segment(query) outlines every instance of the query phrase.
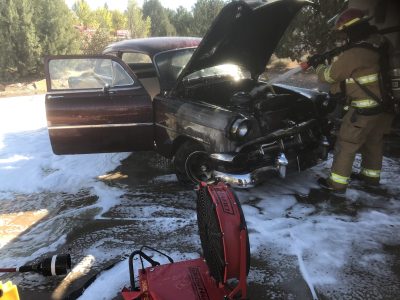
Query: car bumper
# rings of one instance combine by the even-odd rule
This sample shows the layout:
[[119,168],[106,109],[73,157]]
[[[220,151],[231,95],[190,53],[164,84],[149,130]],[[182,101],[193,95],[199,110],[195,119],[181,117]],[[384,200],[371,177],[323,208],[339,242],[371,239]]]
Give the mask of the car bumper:
[[[225,172],[221,170],[214,170],[214,178],[225,182],[237,188],[251,188],[265,181],[270,178],[276,177],[285,178],[287,173],[299,172],[317,164],[323,160],[320,155],[312,151],[306,155],[290,155],[288,159],[283,152],[277,155],[273,164],[266,165],[253,170],[243,170],[242,172],[234,173]],[[216,157],[214,154],[214,161]]]
[[285,155],[282,152],[276,159],[274,166],[267,166],[259,168],[248,173],[238,174],[232,174],[218,171],[214,171],[214,177],[231,185],[235,187],[242,188],[251,188],[263,181],[268,174],[276,174],[283,178],[286,176],[286,170],[289,163]]

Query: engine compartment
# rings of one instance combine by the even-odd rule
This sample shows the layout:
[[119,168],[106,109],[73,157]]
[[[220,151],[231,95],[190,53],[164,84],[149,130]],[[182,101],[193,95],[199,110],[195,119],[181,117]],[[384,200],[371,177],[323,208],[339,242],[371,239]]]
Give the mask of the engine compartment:
[[303,96],[293,92],[286,91],[280,88],[276,88],[265,83],[259,83],[255,84],[253,80],[247,79],[238,81],[230,80],[222,80],[216,81],[214,77],[214,80],[209,82],[203,82],[185,87],[184,92],[184,97],[221,106],[256,119],[259,125],[261,134],[267,134],[278,129],[291,127],[316,117],[316,112],[313,101]]

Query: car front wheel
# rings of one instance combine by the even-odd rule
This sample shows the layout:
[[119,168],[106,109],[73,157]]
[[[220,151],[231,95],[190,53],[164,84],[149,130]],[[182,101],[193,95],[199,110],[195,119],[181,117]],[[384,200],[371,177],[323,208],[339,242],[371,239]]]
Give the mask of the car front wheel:
[[174,164],[176,175],[180,183],[186,186],[192,186],[202,181],[209,183],[214,181],[213,174],[214,168],[211,160],[207,152],[203,148],[200,144],[190,141],[186,141],[180,146],[175,155],[174,160]]

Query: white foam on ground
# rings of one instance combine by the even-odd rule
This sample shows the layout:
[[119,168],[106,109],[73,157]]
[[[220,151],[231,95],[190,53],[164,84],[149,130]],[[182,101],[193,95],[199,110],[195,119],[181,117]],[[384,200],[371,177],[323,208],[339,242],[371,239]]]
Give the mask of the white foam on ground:
[[[130,287],[129,278],[129,272],[128,259],[125,259],[117,264],[109,270],[102,272],[91,285],[87,288],[79,299],[82,300],[102,299],[106,300],[115,298],[122,289],[124,287]],[[197,254],[173,252],[167,254],[175,261],[179,261],[198,258]],[[168,263],[168,260],[156,253],[152,256],[150,251],[145,250],[144,252],[149,255],[152,259],[161,263],[162,264]],[[134,262],[134,270],[136,275],[137,275],[140,264],[137,258]],[[149,267],[149,264],[145,262],[145,267]]]
[[56,156],[52,152],[47,130],[44,101],[44,95],[17,97],[0,99],[0,197],[10,197],[10,193],[20,193],[24,194],[39,193],[44,191],[63,192],[74,194],[83,189],[90,189],[94,195],[99,197],[98,206],[103,208],[103,212],[116,204],[121,191],[110,188],[97,180],[96,177],[102,175],[118,166],[121,160],[127,157],[128,153],[112,154],[96,154],[61,156]]
[[46,246],[40,248],[29,255],[27,255],[23,257],[14,257],[10,252],[7,257],[6,255],[5,257],[1,257],[1,262],[2,266],[6,266],[17,267],[24,265],[33,261],[39,257],[41,257],[41,256],[55,251],[66,242],[66,235],[61,235],[60,237],[53,242],[49,243],[48,242]]
[[[350,264],[363,268],[372,274],[379,272],[385,279],[390,277],[392,259],[382,251],[382,244],[394,245],[400,243],[400,235],[396,234],[400,229],[400,186],[400,165],[398,160],[385,158],[382,176],[383,187],[393,196],[384,198],[358,189],[350,188],[347,193],[348,201],[359,202],[369,205],[368,209],[361,210],[354,216],[330,211],[328,207],[299,203],[291,194],[297,192],[306,193],[311,188],[316,187],[315,180],[318,175],[328,174],[329,161],[299,175],[290,176],[285,180],[274,180],[249,192],[238,192],[250,233],[251,252],[253,256],[275,267],[273,271],[279,274],[280,267],[291,262],[282,261],[282,257],[294,257],[297,262],[297,268],[308,285],[312,294],[316,299],[316,290],[323,291],[329,296],[329,289],[344,291],[342,295],[356,283],[344,275],[345,268]],[[43,96],[0,99],[0,199],[12,197],[16,193],[25,194],[47,192],[64,192],[73,194],[83,189],[88,190],[99,199],[92,207],[101,207],[101,214],[118,203],[123,190],[112,188],[98,181],[96,177],[114,169],[127,154],[106,154],[63,156],[56,156],[52,153],[46,128]],[[122,262],[110,270],[103,273],[86,292],[82,299],[97,299],[100,291],[107,298],[113,298],[128,281],[127,262]],[[36,256],[55,250],[65,242],[65,235],[60,231],[57,238],[47,239],[55,219],[44,222],[32,229],[30,234],[24,237],[26,242],[43,244],[27,258],[21,258],[19,262],[28,261]],[[178,223],[177,219],[165,217],[154,221],[154,232],[172,231],[188,224],[192,219]],[[96,261],[117,256],[118,248],[107,254],[101,254],[95,247],[85,250],[85,255],[93,255]],[[265,282],[265,276],[256,270],[252,274],[250,279],[256,282]],[[159,182],[168,182],[176,179],[168,175],[154,179]],[[145,215],[151,216],[159,207],[143,209]],[[68,212],[72,218],[83,207]],[[22,203],[15,202],[16,211]],[[177,260],[187,258],[177,255]]]
[[[392,195],[389,199],[363,191],[350,188],[347,192],[348,201],[358,202],[372,207],[364,210],[359,210],[355,216],[328,210],[330,206],[322,201],[319,212],[314,205],[298,203],[294,197],[287,195],[289,188],[277,190],[280,182],[267,183],[261,187],[254,190],[249,195],[243,192],[239,192],[239,196],[244,202],[243,208],[250,234],[251,253],[267,263],[277,259],[282,265],[282,255],[293,256],[297,257],[298,267],[312,294],[313,298],[317,298],[316,289],[323,289],[332,285],[339,286],[346,289],[347,281],[343,274],[345,267],[351,263],[367,267],[370,260],[379,260],[381,268],[390,278],[392,261],[388,255],[382,252],[382,245],[400,245],[400,235],[393,234],[400,229],[400,189],[397,182],[387,178],[397,178],[400,170],[400,164],[395,160],[385,158],[382,177],[384,179],[382,189],[386,188]],[[328,173],[329,162],[304,173],[304,176],[297,176],[288,180],[287,184],[295,191],[290,181],[295,180],[297,185],[309,188],[313,186],[312,180],[316,174]],[[353,261],[354,256],[359,256],[359,260]],[[265,257],[265,249],[269,250]],[[370,252],[374,255],[364,254]]]
[[[114,154],[99,154],[59,156],[53,154],[48,135],[44,99],[44,95],[6,98],[0,99],[0,209],[3,201],[7,203],[12,203],[12,212],[17,213],[28,210],[33,211],[43,209],[46,204],[50,214],[49,218],[31,226],[19,239],[13,241],[12,245],[2,245],[6,250],[0,252],[1,262],[13,266],[21,265],[45,254],[55,251],[65,243],[67,234],[71,225],[68,220],[94,208],[97,213],[97,218],[101,218],[102,214],[118,203],[123,191],[119,189],[110,187],[97,179],[97,177],[115,169],[128,154],[124,153]],[[62,213],[55,215],[51,212],[63,206],[64,198],[61,193],[74,194],[83,191],[98,198],[96,202],[90,206],[65,209]],[[52,197],[45,202],[42,197]]]
[[91,285],[87,288],[79,299],[83,300],[88,299],[88,300],[95,299],[102,299],[106,300],[115,298],[124,286],[129,286],[129,275],[128,258],[127,260],[122,261],[117,264],[111,269],[107,271],[102,272]]
[[[288,266],[298,271],[308,286],[312,299],[317,299],[320,292],[329,297],[335,298],[331,291],[341,291],[341,296],[352,294],[357,285],[354,280],[350,281],[346,269],[350,264],[363,268],[371,274],[381,274],[385,278],[396,278],[391,274],[392,258],[382,251],[382,244],[394,245],[400,243],[400,236],[395,234],[400,228],[400,189],[395,182],[388,179],[398,176],[400,165],[398,161],[385,158],[382,178],[386,178],[383,187],[392,192],[393,197],[389,199],[357,189],[351,188],[347,191],[348,203],[359,202],[370,207],[364,209],[360,209],[355,216],[344,213],[332,211],[327,203],[322,202],[317,205],[299,203],[291,193],[306,192],[312,187],[316,187],[315,180],[317,176],[326,175],[330,166],[329,161],[299,175],[291,176],[285,180],[273,180],[251,191],[237,191],[238,195],[241,200],[250,235],[251,252],[252,256],[270,265],[277,277]],[[120,277],[113,287],[109,286],[111,295],[115,296],[122,287],[129,285],[127,277],[127,267],[122,264],[107,272],[107,276]],[[269,277],[261,271],[252,269],[248,281],[259,283],[278,284],[283,281]],[[89,299],[99,290],[103,283],[98,279],[90,294],[86,295],[81,299]],[[165,230],[166,220],[159,219],[159,223],[155,222],[154,232]],[[158,209],[147,207],[144,214],[149,216]],[[284,260],[291,256],[295,260]],[[177,226],[172,226],[174,231]]]

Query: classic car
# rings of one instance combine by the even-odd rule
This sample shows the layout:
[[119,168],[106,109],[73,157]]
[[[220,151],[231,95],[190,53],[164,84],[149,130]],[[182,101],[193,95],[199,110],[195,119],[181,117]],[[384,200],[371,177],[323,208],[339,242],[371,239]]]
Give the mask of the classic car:
[[184,185],[201,181],[222,180],[239,187],[251,187],[271,176],[285,177],[287,171],[300,171],[314,165],[326,156],[329,145],[330,126],[326,116],[330,105],[326,94],[311,90],[280,84],[272,85],[259,79],[278,43],[292,19],[309,2],[298,0],[280,0],[271,2],[255,1],[251,2],[235,1],[226,5],[214,21],[204,38],[174,37],[147,38],[121,41],[107,46],[102,55],[82,56],[50,56],[45,59],[45,68],[48,92],[46,102],[49,135],[54,153],[59,154],[154,150],[173,161],[177,177]]

